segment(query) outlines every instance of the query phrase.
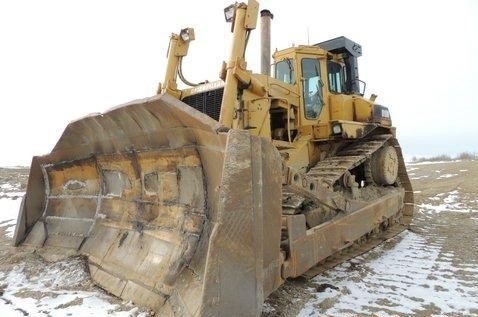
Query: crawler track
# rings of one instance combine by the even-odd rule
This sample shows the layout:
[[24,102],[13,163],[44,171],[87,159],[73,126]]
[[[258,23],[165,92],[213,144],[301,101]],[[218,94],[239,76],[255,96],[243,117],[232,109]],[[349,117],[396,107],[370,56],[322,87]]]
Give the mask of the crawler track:
[[[396,235],[406,229],[411,222],[413,211],[413,194],[411,184],[406,171],[401,150],[397,140],[390,134],[374,136],[370,138],[356,141],[347,145],[332,156],[320,161],[307,172],[295,177],[302,180],[301,184],[293,181],[287,182],[283,187],[283,214],[287,215],[303,213],[307,209],[306,205],[314,200],[314,193],[317,206],[327,206],[329,218],[319,225],[329,222],[339,223],[345,215],[354,213],[354,210],[347,209],[348,204],[356,202],[362,206],[372,202],[365,199],[354,199],[350,193],[351,189],[344,186],[343,178],[346,173],[352,173],[366,181],[364,186],[357,191],[361,193],[367,190],[367,186],[377,186],[379,194],[382,187],[371,184],[366,166],[373,154],[386,145],[393,146],[396,150],[399,163],[397,180],[394,185],[387,187],[391,190],[403,188],[404,192],[403,201],[403,207],[394,215],[373,226],[372,230],[364,232],[362,236],[348,244],[319,263],[304,274],[308,278],[312,277],[349,259],[359,255],[375,247],[384,241]],[[322,187],[318,195],[312,190],[310,184],[317,184]],[[345,203],[339,203],[345,199]]]

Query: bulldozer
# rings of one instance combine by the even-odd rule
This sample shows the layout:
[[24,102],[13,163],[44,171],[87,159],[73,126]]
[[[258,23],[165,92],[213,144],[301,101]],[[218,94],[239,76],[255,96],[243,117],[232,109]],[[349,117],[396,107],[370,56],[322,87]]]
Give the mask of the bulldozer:
[[[120,105],[102,114],[94,114],[69,123],[50,154],[33,157],[26,193],[21,204],[13,242],[15,246],[29,247],[48,258],[82,255],[86,258],[91,276],[95,283],[112,294],[153,310],[160,316],[260,316],[265,299],[288,279],[313,275],[366,251],[407,228],[413,216],[413,193],[388,107],[375,103],[376,97],[364,98],[363,82],[359,79],[357,58],[362,55],[362,47],[344,36],[313,45],[299,45],[274,52],[270,61],[270,10],[261,10],[262,72],[256,74],[246,68],[245,51],[251,31],[256,28],[259,15],[259,2],[250,0],[246,3],[236,3],[224,9],[225,20],[231,24],[232,40],[230,59],[222,64],[219,80],[197,84],[190,83],[183,74],[182,63],[195,36],[193,28],[187,28],[171,35],[164,81],[154,96]],[[185,84],[180,88],[178,77]]]

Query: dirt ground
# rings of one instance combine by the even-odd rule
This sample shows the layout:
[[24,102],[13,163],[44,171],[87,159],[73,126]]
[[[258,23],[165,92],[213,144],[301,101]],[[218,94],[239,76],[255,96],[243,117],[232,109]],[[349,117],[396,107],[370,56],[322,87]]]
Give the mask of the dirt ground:
[[266,301],[263,317],[282,316],[336,316],[340,315],[415,316],[445,315],[450,316],[478,316],[478,161],[449,162],[409,164],[407,168],[413,185],[416,207],[413,221],[409,230],[388,241],[379,247],[363,255],[334,268],[311,280],[295,280],[287,282]]
[[[282,287],[271,295],[264,305],[263,317],[284,316],[349,316],[362,315],[385,316],[428,316],[432,315],[461,316],[478,316],[478,161],[409,164],[407,168],[415,191],[415,215],[410,229],[369,252],[327,271],[311,280],[297,279],[286,282]],[[95,315],[148,316],[148,312],[136,309],[129,303],[125,303],[103,292],[91,283],[82,258],[71,259],[67,262],[47,263],[34,253],[27,250],[14,249],[10,246],[12,222],[0,219],[0,312],[12,312],[11,316],[34,316],[77,315],[78,307],[91,306]],[[0,202],[18,202],[26,187],[28,169],[0,169]],[[99,303],[88,305],[95,298],[102,299]],[[66,296],[63,301],[57,301],[62,296]],[[109,308],[101,310],[104,305]]]

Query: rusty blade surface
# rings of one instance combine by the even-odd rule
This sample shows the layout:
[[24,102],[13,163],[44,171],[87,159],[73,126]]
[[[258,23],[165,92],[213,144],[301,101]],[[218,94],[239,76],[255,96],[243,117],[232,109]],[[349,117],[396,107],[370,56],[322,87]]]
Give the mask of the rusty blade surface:
[[251,316],[260,314],[263,298],[282,283],[280,273],[281,161],[276,149],[266,140],[250,136],[247,131],[233,131],[218,133],[219,123],[169,95],[160,95],[114,108],[104,114],[92,115],[70,123],[50,154],[33,158],[27,192],[19,214],[14,243],[32,245],[44,254],[83,254],[87,256],[92,277],[99,285],[117,296],[154,309],[160,316],[220,316],[231,311],[246,311]]

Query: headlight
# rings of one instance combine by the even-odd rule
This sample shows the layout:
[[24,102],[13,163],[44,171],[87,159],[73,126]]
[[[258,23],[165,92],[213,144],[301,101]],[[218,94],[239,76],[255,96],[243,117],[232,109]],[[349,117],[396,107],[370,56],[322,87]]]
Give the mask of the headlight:
[[235,4],[232,4],[224,9],[224,13],[226,22],[232,22],[234,17],[235,9]]
[[190,28],[185,28],[180,31],[180,35],[181,39],[185,42],[188,42],[194,40],[194,29]]
[[341,134],[342,132],[341,124],[334,124],[332,127],[333,134]]

